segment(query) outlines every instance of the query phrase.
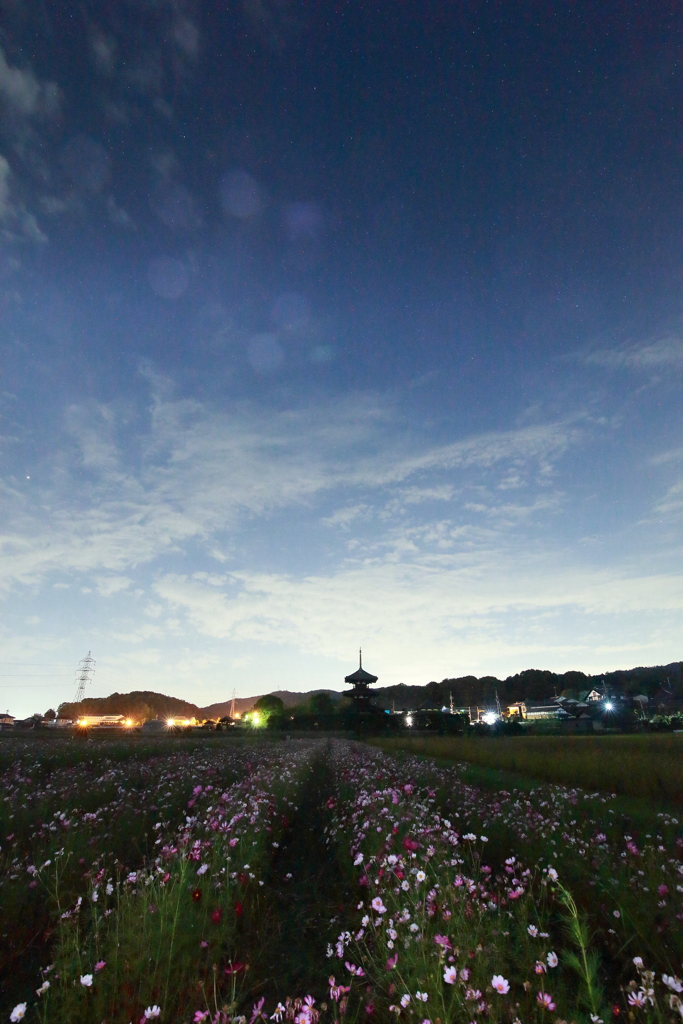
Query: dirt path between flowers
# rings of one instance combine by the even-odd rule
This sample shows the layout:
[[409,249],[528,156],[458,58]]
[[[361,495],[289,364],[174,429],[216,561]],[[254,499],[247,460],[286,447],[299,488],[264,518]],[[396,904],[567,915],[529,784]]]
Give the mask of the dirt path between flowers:
[[[326,955],[326,943],[332,931],[336,934],[343,928],[353,894],[339,872],[333,853],[324,842],[325,803],[332,791],[333,776],[327,751],[321,749],[320,755],[314,760],[311,771],[299,794],[298,810],[294,814],[272,865],[268,884],[273,895],[271,940],[272,951],[268,957],[268,979],[261,993],[266,995],[268,1001],[273,998],[284,1000],[286,996],[311,994],[319,1001],[326,997],[331,964]],[[338,919],[334,926],[329,925],[332,918]]]

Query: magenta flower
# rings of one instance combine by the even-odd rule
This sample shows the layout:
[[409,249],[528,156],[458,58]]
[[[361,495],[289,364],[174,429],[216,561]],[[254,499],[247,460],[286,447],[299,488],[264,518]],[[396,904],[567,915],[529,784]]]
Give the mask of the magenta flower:
[[510,989],[509,982],[502,975],[494,975],[491,981],[491,984],[494,990],[501,994],[507,994]]
[[550,994],[546,992],[539,992],[537,995],[537,1001],[541,1008],[551,1011],[556,1009],[556,1007]]

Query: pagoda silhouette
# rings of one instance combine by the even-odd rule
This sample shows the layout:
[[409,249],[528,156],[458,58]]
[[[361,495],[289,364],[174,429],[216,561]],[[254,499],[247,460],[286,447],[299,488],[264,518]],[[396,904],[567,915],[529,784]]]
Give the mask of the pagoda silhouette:
[[359,712],[368,712],[376,710],[369,687],[378,681],[378,677],[366,671],[362,666],[362,649],[359,649],[359,668],[351,674],[345,677],[345,682],[352,685],[352,689],[343,693],[352,700],[354,711]]

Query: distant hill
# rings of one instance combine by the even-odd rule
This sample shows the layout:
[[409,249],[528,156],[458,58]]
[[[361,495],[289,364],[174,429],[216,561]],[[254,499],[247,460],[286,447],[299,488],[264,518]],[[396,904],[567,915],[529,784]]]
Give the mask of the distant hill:
[[[300,693],[282,690],[271,691],[271,695],[279,697],[283,701],[284,707],[289,708],[307,702],[315,694],[324,693],[329,695],[333,701],[341,699],[341,694],[336,691],[320,689]],[[217,718],[230,714],[231,700],[212,704],[202,709],[202,714],[207,718]],[[241,715],[250,710],[263,694],[246,698],[235,698],[235,711]]]
[[[61,704],[58,711],[59,717],[74,719],[82,715],[120,714],[140,721],[156,718],[165,719],[173,717],[195,718],[199,720],[220,718],[230,714],[232,700],[215,703],[203,708],[184,700],[150,691],[134,691],[127,694],[114,693],[107,697],[86,698],[80,703],[73,702]],[[302,694],[289,691],[273,691],[274,695],[280,697],[287,708],[309,701],[314,694],[326,692],[334,701],[342,696],[334,690],[313,690]],[[251,709],[261,695],[235,699],[235,711],[241,715]]]
[[[400,711],[416,708],[425,703],[432,707],[448,706],[451,697],[456,707],[495,705],[496,695],[502,705],[522,700],[541,700],[561,694],[578,697],[595,687],[606,689],[613,694],[644,694],[652,699],[666,693],[677,698],[683,697],[683,674],[681,662],[675,662],[664,666],[641,667],[592,675],[577,671],[559,673],[538,669],[529,669],[507,678],[464,676],[429,682],[425,685],[398,685],[373,687],[373,696],[378,707]],[[216,719],[230,714],[232,700],[226,700],[201,708],[190,702],[149,691],[135,691],[128,694],[115,693],[106,698],[87,698],[79,704],[70,703],[59,705],[59,715],[67,718],[85,714],[121,714],[138,720],[174,717],[195,717],[201,721],[208,718]],[[307,703],[314,694],[326,693],[336,702],[343,696],[340,692],[327,689],[318,689],[299,693],[285,690],[269,691],[282,700],[286,708]],[[235,709],[241,716],[250,709],[263,694],[235,699]]]
[[59,717],[74,719],[81,715],[119,714],[141,721],[156,718],[182,717],[202,719],[206,717],[197,705],[181,699],[149,691],[134,691],[127,694],[114,693],[107,697],[95,698],[86,698],[77,704],[73,702],[61,704],[58,710]]

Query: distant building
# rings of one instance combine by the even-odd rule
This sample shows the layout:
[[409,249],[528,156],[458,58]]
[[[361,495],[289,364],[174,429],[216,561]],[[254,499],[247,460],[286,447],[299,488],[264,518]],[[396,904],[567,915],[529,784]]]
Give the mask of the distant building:
[[142,726],[142,733],[161,733],[169,728],[165,721],[158,719],[153,719],[144,722]]
[[371,674],[362,668],[362,650],[359,650],[359,668],[353,673],[345,677],[345,682],[352,685],[351,691],[346,691],[344,695],[350,697],[353,703],[354,709],[358,712],[363,712],[374,711],[375,709],[372,699],[372,695],[369,687],[378,681],[378,677]]
[[14,727],[15,721],[14,717],[8,713],[0,714],[0,729],[11,729]]
[[122,715],[82,715],[77,720],[77,725],[82,728],[103,727],[125,727],[133,722]]
[[556,702],[544,702],[522,701],[507,706],[507,717],[510,719],[516,719],[528,721],[547,719],[558,719],[567,717],[567,713],[561,704]]

